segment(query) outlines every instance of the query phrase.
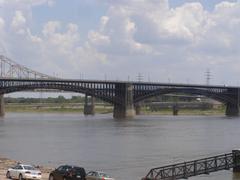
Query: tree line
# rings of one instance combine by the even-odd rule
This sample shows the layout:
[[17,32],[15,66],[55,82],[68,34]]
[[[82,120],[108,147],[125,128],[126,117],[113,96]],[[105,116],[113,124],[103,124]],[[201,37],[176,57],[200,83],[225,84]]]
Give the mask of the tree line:
[[[27,103],[25,104],[34,103],[84,103],[85,97],[83,96],[73,96],[70,98],[65,98],[64,96],[60,95],[57,97],[52,97],[42,98],[18,97],[17,98],[13,97],[5,97],[4,100],[7,103]],[[95,100],[98,101],[100,100]]]

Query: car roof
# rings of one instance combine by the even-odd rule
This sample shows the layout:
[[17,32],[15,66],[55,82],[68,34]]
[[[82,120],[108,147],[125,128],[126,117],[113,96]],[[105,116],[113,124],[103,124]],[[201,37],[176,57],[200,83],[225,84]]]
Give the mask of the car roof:
[[90,172],[94,172],[100,174],[104,174],[110,176],[109,174],[103,171],[96,171],[92,170],[92,171],[87,172],[89,173]]
[[27,164],[16,164],[19,165],[24,166],[28,166],[35,167],[33,165]]
[[70,165],[64,164],[66,165],[61,165],[58,167],[64,167],[62,166],[73,168],[78,168],[85,169],[83,167],[74,165]]

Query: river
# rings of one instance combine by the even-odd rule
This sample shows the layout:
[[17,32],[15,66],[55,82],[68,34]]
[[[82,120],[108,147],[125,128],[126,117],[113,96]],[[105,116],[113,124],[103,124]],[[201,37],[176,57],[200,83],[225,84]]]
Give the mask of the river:
[[[29,113],[7,113],[5,117],[0,120],[0,155],[26,163],[37,164],[56,167],[62,164],[69,164],[83,166],[87,171],[92,170],[99,170],[104,171],[110,174],[118,180],[140,180],[151,168],[170,164],[219,154],[229,152],[233,149],[240,148],[240,118],[230,118],[218,116],[137,116],[132,120],[126,120],[122,121],[113,119],[112,114],[91,116],[87,117],[81,114]],[[191,178],[193,180],[236,180],[240,178],[236,176],[229,170]]]

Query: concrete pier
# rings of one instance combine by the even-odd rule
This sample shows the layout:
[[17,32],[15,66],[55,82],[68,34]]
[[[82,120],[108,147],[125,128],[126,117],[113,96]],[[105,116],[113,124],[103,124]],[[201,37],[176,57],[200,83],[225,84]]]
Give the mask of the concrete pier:
[[239,173],[240,171],[240,150],[239,149],[237,150],[232,150],[233,156],[233,161],[234,167],[233,168],[233,172]]
[[4,100],[4,96],[2,93],[0,96],[0,117],[3,117],[5,114],[5,109]]
[[136,115],[141,115],[141,103],[137,103],[136,105],[135,103],[135,109]]
[[239,104],[234,104],[228,103],[226,104],[226,108],[225,115],[228,116],[239,116]]
[[173,111],[173,115],[176,116],[178,115],[179,109],[178,105],[176,104],[174,104],[172,108]]
[[116,119],[126,119],[133,118],[135,115],[135,111],[133,103],[133,88],[132,84],[124,83],[117,83],[115,89],[115,94],[116,98],[120,100],[121,103],[117,104],[114,104],[114,108],[113,117]]
[[94,115],[95,113],[95,98],[91,96],[88,96],[86,93],[85,98],[84,111],[84,115]]
[[227,90],[228,94],[230,95],[230,99],[232,99],[231,101],[226,103],[226,108],[225,115],[228,116],[239,116],[239,112],[240,96],[240,89],[238,88],[239,89],[233,88],[231,88]]

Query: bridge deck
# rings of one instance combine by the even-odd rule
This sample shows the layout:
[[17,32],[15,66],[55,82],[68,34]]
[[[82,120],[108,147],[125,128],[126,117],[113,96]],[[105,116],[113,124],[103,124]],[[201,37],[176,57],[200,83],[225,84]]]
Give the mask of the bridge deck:
[[223,170],[227,170],[231,168],[234,168],[236,165],[234,161],[234,154],[232,153],[227,153],[229,154],[224,154],[220,155],[192,161],[165,166],[151,169],[147,175],[146,177],[142,178],[142,180],[160,180],[164,179],[165,180],[186,179],[189,177],[204,174],[209,174],[209,173],[218,171]]

